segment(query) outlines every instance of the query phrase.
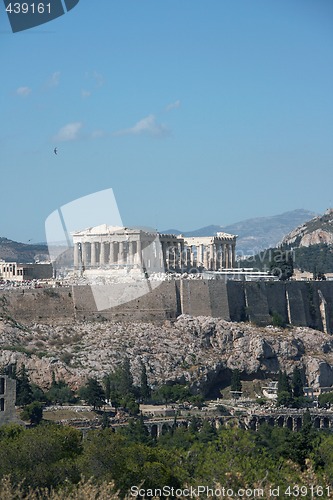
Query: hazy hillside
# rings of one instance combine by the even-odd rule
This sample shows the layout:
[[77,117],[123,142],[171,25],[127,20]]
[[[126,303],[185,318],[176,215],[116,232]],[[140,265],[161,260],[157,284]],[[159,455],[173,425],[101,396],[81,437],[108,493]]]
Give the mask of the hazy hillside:
[[[310,272],[317,276],[321,274],[333,273],[333,209],[329,209],[324,215],[317,216],[297,227],[289,233],[280,241],[278,246],[281,246],[285,249],[293,249],[294,266],[299,269]],[[247,267],[254,267],[264,270],[270,267],[270,252],[261,252],[253,258],[242,260],[242,266]]]
[[297,209],[297,210],[286,212],[278,215],[248,219],[226,226],[211,225],[192,231],[182,231],[173,229],[162,231],[166,233],[181,234],[185,236],[210,236],[215,234],[220,231],[238,235],[237,242],[237,254],[251,255],[264,249],[276,246],[282,239],[287,234],[296,227],[313,218],[316,214],[307,210]]
[[40,244],[26,244],[13,241],[3,237],[0,237],[0,259],[12,262],[29,263],[39,259],[39,260],[43,260],[48,257],[48,250],[46,245]]

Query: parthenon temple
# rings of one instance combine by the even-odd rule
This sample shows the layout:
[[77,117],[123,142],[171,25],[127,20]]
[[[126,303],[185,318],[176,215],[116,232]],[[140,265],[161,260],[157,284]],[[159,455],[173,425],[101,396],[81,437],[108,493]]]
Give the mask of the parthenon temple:
[[149,230],[103,225],[98,226],[72,233],[74,248],[74,269],[83,271],[95,269],[117,269],[124,266],[129,269],[142,268],[148,271],[186,272],[206,270],[215,271],[235,267],[235,256],[236,236],[218,231],[217,236],[203,237],[192,237],[186,238],[181,235],[163,234]]

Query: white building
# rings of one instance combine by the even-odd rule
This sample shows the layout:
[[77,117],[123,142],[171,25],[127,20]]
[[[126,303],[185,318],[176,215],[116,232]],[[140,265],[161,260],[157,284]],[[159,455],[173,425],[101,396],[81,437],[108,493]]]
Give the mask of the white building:
[[147,230],[103,225],[89,228],[72,234],[74,247],[74,269],[82,272],[98,268],[116,269],[120,267],[126,267],[131,269],[140,268],[156,271],[170,271],[183,272],[195,269],[201,270],[205,269],[214,271],[228,267],[233,267],[235,263],[235,256],[236,236],[225,233],[219,233],[215,236],[209,237],[197,237],[185,238],[181,235],[163,234]]

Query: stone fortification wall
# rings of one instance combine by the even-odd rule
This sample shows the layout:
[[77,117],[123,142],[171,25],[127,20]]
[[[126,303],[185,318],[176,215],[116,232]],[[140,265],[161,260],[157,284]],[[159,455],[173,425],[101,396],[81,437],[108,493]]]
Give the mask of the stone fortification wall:
[[[117,306],[98,311],[90,286],[63,287],[48,289],[23,290],[19,289],[0,291],[0,302],[2,313],[24,323],[38,322],[96,319],[112,319],[128,321],[161,321],[175,318],[181,314],[189,314],[195,316],[210,316],[235,321],[249,320],[257,324],[271,324],[274,316],[278,316],[282,321],[297,326],[307,326],[333,334],[333,282],[245,282],[214,280],[174,280],[162,282],[158,287],[152,289],[146,294]],[[127,284],[117,284],[110,294],[118,294],[127,293]]]
[[298,282],[294,281],[285,283],[281,282],[230,282],[228,284],[228,292],[230,319],[236,321],[249,320],[262,325],[271,323],[274,316],[278,316],[281,321],[297,326],[306,326],[333,333],[333,282]]
[[245,299],[245,282],[241,281],[233,281],[231,280],[227,282],[227,290],[229,310],[230,317],[231,321],[245,321],[248,319],[246,302]]
[[72,288],[66,287],[60,288],[40,289],[42,288],[32,289],[20,289],[0,290],[0,303],[2,312],[14,318],[20,322],[25,322],[29,323],[35,321],[37,322],[52,319],[60,320],[70,318],[74,318],[74,310],[72,296]]
[[[61,287],[46,289],[21,290],[17,289],[0,291],[0,303],[2,312],[20,322],[26,323],[59,320],[110,319],[139,321],[155,321],[176,318],[181,312],[177,297],[175,281],[163,282],[145,295],[110,309],[98,310],[90,286]],[[114,284],[113,288],[109,290],[110,295],[122,294],[128,285],[124,284]]]
[[215,280],[182,280],[179,282],[180,294],[180,299],[181,313],[197,316],[205,316],[220,317],[226,319],[230,319],[227,287],[225,281]]
[[308,282],[291,282],[286,285],[286,290],[289,301],[289,310],[290,322],[298,326],[302,326],[306,325],[313,328],[322,330],[323,328],[322,320],[319,307],[319,302],[318,287],[314,286],[316,283]]
[[266,325],[271,321],[271,317],[269,313],[269,307],[267,297],[266,286],[265,288],[266,283],[258,281],[259,282],[250,282],[246,283],[244,288],[246,308],[246,313],[249,320],[254,322],[259,325]]
[[[117,306],[111,308],[98,311],[95,302],[91,288],[88,286],[73,287],[73,299],[76,319],[83,320],[81,319],[98,318],[138,321],[152,321],[170,319],[176,318],[181,313],[177,301],[176,281],[170,281],[168,282],[163,282],[157,287],[150,290],[146,294]],[[111,286],[108,294],[115,296],[126,296],[126,292],[129,285],[118,283]]]
[[265,282],[265,289],[267,298],[268,308],[268,314],[272,316],[276,314],[281,318],[283,322],[288,323],[288,307],[286,297],[286,292],[285,283],[279,282]]
[[324,282],[316,282],[312,283],[318,297],[322,296],[324,300],[321,300],[319,306],[320,307],[325,310],[326,316],[326,320],[327,332],[332,333],[333,331],[333,282],[329,281]]

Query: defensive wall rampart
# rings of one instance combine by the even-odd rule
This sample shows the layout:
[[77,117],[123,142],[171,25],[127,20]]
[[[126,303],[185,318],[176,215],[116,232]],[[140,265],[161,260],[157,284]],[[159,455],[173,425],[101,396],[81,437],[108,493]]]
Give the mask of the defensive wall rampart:
[[[257,281],[250,282],[214,280],[193,280],[186,279],[166,281],[146,294],[112,308],[97,311],[92,291],[89,286],[76,286],[45,289],[12,289],[0,291],[1,312],[20,322],[26,323],[55,320],[114,319],[121,321],[162,321],[168,319],[172,320],[181,314],[218,317],[233,321],[250,321],[260,325],[271,324],[273,320],[291,324],[297,326],[307,326],[333,334],[333,282],[297,282],[271,282]],[[128,285],[115,283],[112,294],[122,294]]]

